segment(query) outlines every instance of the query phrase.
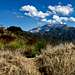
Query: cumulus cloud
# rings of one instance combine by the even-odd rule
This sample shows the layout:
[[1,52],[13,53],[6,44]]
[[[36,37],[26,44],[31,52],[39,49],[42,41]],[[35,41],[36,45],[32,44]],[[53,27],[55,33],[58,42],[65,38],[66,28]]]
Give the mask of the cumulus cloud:
[[58,22],[62,24],[68,21],[71,22],[75,22],[75,18],[73,17],[60,17],[57,15],[53,15],[53,19]]
[[75,18],[74,17],[70,17],[70,21],[75,22]]
[[51,24],[59,24],[57,23],[61,24],[65,24],[65,22],[75,22],[75,18],[73,17],[61,17],[57,15],[53,15],[52,19],[47,19],[49,20],[45,19],[40,20],[43,21],[44,21]]
[[47,22],[47,19],[45,18],[44,19],[40,19],[42,20],[40,21]]
[[61,24],[63,24],[63,23],[58,15],[53,15],[53,19],[57,22]]
[[34,6],[30,5],[26,5],[21,7],[21,11],[25,11],[25,15],[31,16],[34,17],[44,18],[50,15],[49,14],[48,12],[45,13],[41,11],[38,11]]
[[56,20],[50,19],[45,22],[48,22],[50,24],[57,24],[58,22]]
[[49,10],[53,12],[54,14],[59,13],[63,15],[68,15],[73,12],[74,9],[73,9],[71,4],[67,4],[69,5],[64,5],[66,6],[63,5],[51,6],[52,5],[48,6]]
[[70,22],[75,22],[75,18],[73,17],[60,17],[60,20],[63,22],[69,21]]
[[[73,17],[68,16],[74,11],[74,9],[71,4],[67,4],[69,5],[58,5],[54,6],[50,5],[48,7],[49,10],[45,11],[47,12],[40,11],[35,7],[31,5],[26,5],[21,7],[21,11],[24,11],[24,14],[32,17],[36,17],[39,18],[40,21],[45,22],[52,24],[60,23],[61,24],[65,24],[67,22],[75,22],[75,18]],[[46,17],[50,17],[50,19],[48,18]],[[61,14],[61,16],[58,15]]]

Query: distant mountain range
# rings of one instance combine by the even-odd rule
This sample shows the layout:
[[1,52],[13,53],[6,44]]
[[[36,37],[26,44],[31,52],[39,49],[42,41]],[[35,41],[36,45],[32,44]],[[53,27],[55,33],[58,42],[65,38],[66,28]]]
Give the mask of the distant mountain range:
[[45,40],[47,42],[52,44],[52,43],[56,44],[54,43],[58,44],[56,43],[69,42],[67,41],[71,42],[75,42],[75,27],[70,27],[64,24],[54,24],[52,25],[48,24],[46,25],[32,29],[29,31],[24,31],[19,27],[12,26],[7,28],[7,29],[1,27],[0,30],[0,36],[1,34],[0,39],[5,40],[5,42],[8,41],[9,42],[10,41],[11,43],[11,38],[19,39],[21,41],[27,44],[32,44],[30,45],[34,44],[40,40]]
[[71,27],[64,24],[55,24],[51,25],[49,24],[47,25],[43,25],[45,26],[35,28],[29,31],[30,32],[37,35],[38,33],[38,36],[43,38],[47,40],[47,41],[52,43],[55,42],[57,43],[55,44],[65,42],[74,42],[75,40],[75,27]]
[[41,33],[48,32],[55,29],[63,29],[67,28],[71,28],[75,29],[72,27],[70,27],[64,24],[47,24],[45,25],[40,27],[34,28],[30,30],[29,31],[29,32],[36,33],[40,32]]

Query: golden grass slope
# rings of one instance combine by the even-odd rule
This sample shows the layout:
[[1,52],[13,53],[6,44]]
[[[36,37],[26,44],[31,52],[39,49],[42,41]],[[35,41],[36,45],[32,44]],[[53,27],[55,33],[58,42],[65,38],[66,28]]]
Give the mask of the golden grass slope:
[[75,75],[75,45],[71,43],[64,43],[66,44],[62,44],[55,46],[54,47],[48,44],[46,48],[46,50],[42,50],[41,54],[36,57],[32,58],[27,58],[18,51],[16,50],[17,51],[13,50],[15,51],[9,50],[0,50],[0,75]]

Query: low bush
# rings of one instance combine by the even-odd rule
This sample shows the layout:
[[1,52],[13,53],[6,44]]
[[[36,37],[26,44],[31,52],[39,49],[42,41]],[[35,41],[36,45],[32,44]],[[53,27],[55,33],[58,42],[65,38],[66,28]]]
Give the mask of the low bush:
[[42,49],[44,49],[46,46],[46,41],[45,40],[41,40],[39,41],[35,44],[33,49],[32,50],[32,57],[36,57],[35,56],[40,54]]
[[20,40],[17,39],[13,41],[6,45],[8,46],[5,47],[10,48],[17,49],[22,48],[22,50],[25,46],[24,42],[23,42]]

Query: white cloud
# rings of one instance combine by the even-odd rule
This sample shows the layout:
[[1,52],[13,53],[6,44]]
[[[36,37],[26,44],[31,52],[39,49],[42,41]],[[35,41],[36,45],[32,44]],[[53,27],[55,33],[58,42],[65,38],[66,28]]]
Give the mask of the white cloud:
[[67,17],[60,17],[60,20],[63,21],[68,21],[70,19]]
[[41,21],[46,22],[48,20],[45,18],[43,19],[41,19]]
[[64,22],[68,22],[66,21],[71,22],[75,22],[75,18],[73,17],[60,17],[60,20]]
[[74,17],[70,17],[70,21],[73,22],[75,22],[75,18]]
[[53,19],[55,19],[57,21],[61,18],[57,15],[53,15]]
[[73,9],[71,4],[67,4],[69,5],[64,5],[66,6],[62,5],[52,6],[51,5],[47,7],[50,9],[50,12],[51,10],[54,14],[59,13],[63,15],[68,15],[73,12],[74,9]]
[[46,22],[50,24],[53,24],[60,23],[54,19],[47,19],[49,20],[45,19],[41,19],[42,22]]
[[52,19],[46,20],[48,19],[43,19],[40,21],[44,21],[51,24],[57,24],[57,23],[61,24],[65,24],[67,22],[75,22],[75,18],[73,17],[61,17],[57,15],[53,15]]
[[50,20],[45,21],[51,24],[54,24],[59,23],[55,21],[57,20],[48,19]]
[[63,24],[64,23],[68,21],[69,22],[75,22],[75,18],[73,17],[60,17],[57,15],[53,15],[53,19],[59,23]]
[[59,20],[59,16],[57,15],[53,15],[53,19],[58,20]]
[[53,19],[58,23],[63,24],[63,23],[61,19],[58,15],[53,15]]
[[[70,15],[74,10],[71,4],[67,4],[69,5],[62,5],[50,6],[52,5],[48,6],[49,11],[44,12],[40,11],[35,7],[31,5],[26,5],[21,7],[21,11],[24,11],[24,14],[32,17],[36,17],[40,19],[40,21],[45,22],[52,24],[60,23],[61,24],[65,24],[67,22],[75,22],[75,18],[73,17],[69,17],[69,13]],[[48,16],[49,17],[50,15],[51,19],[45,18]],[[58,15],[61,14],[61,16]],[[51,17],[51,15],[52,15],[52,16]],[[64,17],[63,18],[63,16],[64,16]],[[67,16],[68,16],[68,17],[67,18]]]
[[44,18],[50,15],[49,14],[48,12],[45,13],[41,11],[38,11],[34,6],[30,5],[26,5],[21,7],[21,11],[25,11],[25,15],[31,16],[34,17]]

